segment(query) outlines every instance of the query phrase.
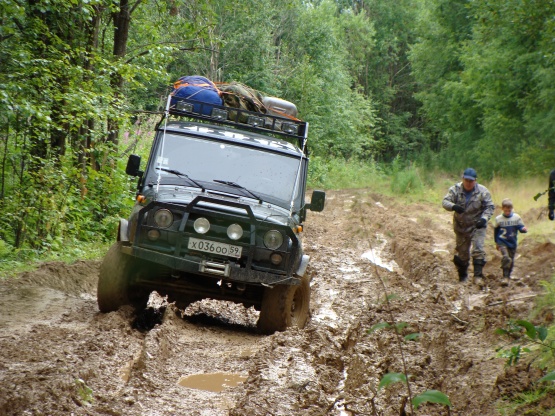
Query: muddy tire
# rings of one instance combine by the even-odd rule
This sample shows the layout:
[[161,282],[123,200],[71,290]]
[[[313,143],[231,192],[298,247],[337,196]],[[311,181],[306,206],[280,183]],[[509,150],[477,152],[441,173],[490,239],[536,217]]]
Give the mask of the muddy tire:
[[135,269],[132,257],[121,252],[122,242],[117,242],[111,246],[104,258],[100,268],[97,292],[97,300],[100,312],[109,312],[117,310],[121,306],[131,304],[130,293],[130,285]]
[[310,290],[309,278],[305,275],[298,286],[278,285],[272,288],[265,288],[259,318],[257,325],[259,331],[263,333],[270,334],[276,331],[282,331],[289,327],[304,328],[309,318]]

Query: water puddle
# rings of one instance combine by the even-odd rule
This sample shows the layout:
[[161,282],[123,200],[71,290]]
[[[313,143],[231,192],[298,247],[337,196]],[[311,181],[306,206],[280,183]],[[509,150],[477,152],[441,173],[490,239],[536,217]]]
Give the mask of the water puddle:
[[233,373],[209,373],[205,374],[196,374],[180,378],[178,382],[179,385],[187,388],[215,392],[220,392],[227,388],[236,386],[243,382],[247,379],[247,376]]
[[442,244],[434,243],[432,249],[432,253],[438,255],[442,257],[446,257],[449,256],[450,252],[448,248],[448,243],[440,243]]
[[387,240],[379,235],[375,235],[380,241],[379,246],[374,247],[370,250],[362,254],[362,258],[368,260],[373,263],[390,271],[395,271],[399,269],[398,264],[393,260],[387,262],[382,260],[381,256],[387,244]]

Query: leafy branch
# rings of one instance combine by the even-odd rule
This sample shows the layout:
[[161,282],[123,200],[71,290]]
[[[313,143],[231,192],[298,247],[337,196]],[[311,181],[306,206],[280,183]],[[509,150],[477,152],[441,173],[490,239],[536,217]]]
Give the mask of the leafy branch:
[[[503,357],[507,359],[506,366],[516,365],[524,354],[528,354],[533,351],[527,345],[534,345],[539,347],[538,355],[546,351],[555,357],[555,340],[548,340],[548,328],[541,326],[536,326],[525,320],[519,320],[515,321],[509,321],[506,328],[498,328],[495,333],[510,339],[512,346],[509,348],[505,347],[501,347],[496,350]],[[555,370],[538,380],[538,382],[549,381],[555,381]]]

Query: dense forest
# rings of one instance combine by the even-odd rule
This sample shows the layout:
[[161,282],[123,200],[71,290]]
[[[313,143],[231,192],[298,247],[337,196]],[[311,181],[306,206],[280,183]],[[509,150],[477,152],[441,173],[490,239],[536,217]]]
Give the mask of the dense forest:
[[550,0],[274,0],[48,0],[5,0],[0,3],[0,210],[0,255],[16,249],[59,250],[70,241],[112,237],[116,218],[132,201],[131,185],[120,166],[149,130],[155,113],[162,109],[173,82],[183,75],[203,75],[217,82],[238,81],[260,91],[295,102],[302,118],[310,123],[309,144],[313,157],[324,163],[331,160],[364,163],[415,165],[454,173],[471,164],[486,178],[545,174],[552,168],[555,151],[555,3]]

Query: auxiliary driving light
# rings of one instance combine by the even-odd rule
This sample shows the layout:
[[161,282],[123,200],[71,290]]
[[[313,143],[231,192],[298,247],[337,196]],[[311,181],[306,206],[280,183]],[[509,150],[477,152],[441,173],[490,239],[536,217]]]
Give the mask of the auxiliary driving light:
[[283,237],[282,235],[279,231],[275,230],[271,230],[265,233],[263,241],[265,246],[269,249],[273,250],[277,249],[282,245],[283,241]]
[[243,231],[242,227],[238,224],[231,224],[227,229],[227,233],[228,237],[232,240],[238,240],[242,237],[243,233]]
[[283,258],[281,254],[279,253],[272,253],[270,257],[271,264],[278,265],[282,262]]
[[155,212],[154,217],[154,223],[161,228],[167,228],[172,225],[173,221],[173,214],[167,209],[160,209]]
[[179,111],[189,112],[193,112],[193,104],[184,102],[182,101],[178,101],[176,105],[176,109]]
[[265,119],[262,117],[252,116],[248,116],[247,123],[247,124],[251,125],[255,127],[260,127],[264,126]]
[[213,108],[211,113],[211,117],[218,120],[227,120],[228,116],[228,112],[225,110],[220,109],[216,108]]
[[208,232],[210,228],[210,223],[207,219],[203,217],[198,217],[194,222],[194,228],[196,232],[200,234],[204,234]]
[[147,236],[149,240],[154,241],[158,240],[160,236],[160,231],[156,229],[152,229],[147,232]]
[[291,134],[297,135],[298,133],[299,126],[297,124],[291,123],[285,123],[285,121],[282,125],[282,126],[281,130],[286,133]]

